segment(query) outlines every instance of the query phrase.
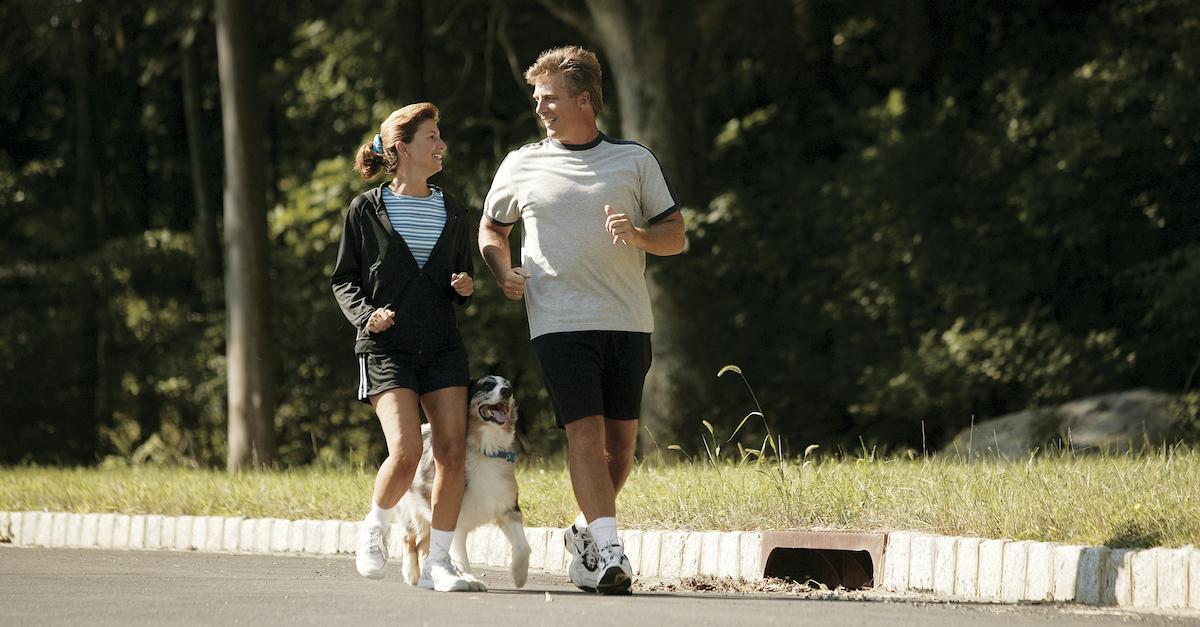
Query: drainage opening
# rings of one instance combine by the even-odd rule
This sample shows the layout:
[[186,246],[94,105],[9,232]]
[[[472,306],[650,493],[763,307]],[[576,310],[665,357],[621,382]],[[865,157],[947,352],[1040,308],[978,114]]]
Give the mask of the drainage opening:
[[803,583],[810,580],[824,584],[831,589],[839,586],[852,590],[873,586],[873,566],[870,554],[866,551],[824,549],[776,548],[769,554],[764,570],[764,577],[782,578]]

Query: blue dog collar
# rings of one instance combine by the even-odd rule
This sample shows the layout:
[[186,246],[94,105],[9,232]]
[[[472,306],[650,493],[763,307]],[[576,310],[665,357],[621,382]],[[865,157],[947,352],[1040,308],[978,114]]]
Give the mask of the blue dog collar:
[[512,451],[498,451],[491,453],[487,453],[486,456],[494,458],[502,459],[510,463],[515,463],[516,453]]

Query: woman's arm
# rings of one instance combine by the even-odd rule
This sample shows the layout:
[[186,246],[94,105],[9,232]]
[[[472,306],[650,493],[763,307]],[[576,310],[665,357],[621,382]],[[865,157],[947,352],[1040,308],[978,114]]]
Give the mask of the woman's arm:
[[354,218],[355,213],[353,205],[347,212],[340,240],[335,267],[331,276],[331,285],[336,299],[343,313],[351,324],[360,329],[366,328],[367,322],[375,308],[368,300],[361,284],[361,266],[360,251],[361,231]]

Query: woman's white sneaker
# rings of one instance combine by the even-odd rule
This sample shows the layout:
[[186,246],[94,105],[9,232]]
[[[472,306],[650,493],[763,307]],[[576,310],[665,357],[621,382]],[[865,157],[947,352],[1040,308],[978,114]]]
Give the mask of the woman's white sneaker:
[[374,579],[383,578],[387,562],[389,556],[387,546],[390,534],[390,526],[370,525],[364,523],[360,525],[358,549],[356,553],[356,564],[358,572],[361,576]]
[[473,582],[465,578],[458,568],[448,556],[436,559],[426,559],[422,565],[420,577],[418,581],[418,587],[443,592],[447,592],[479,590],[482,586],[482,582]]

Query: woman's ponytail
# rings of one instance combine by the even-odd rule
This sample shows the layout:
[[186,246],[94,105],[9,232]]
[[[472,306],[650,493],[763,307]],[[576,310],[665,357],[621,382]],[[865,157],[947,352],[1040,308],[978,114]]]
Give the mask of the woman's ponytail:
[[363,179],[369,179],[376,175],[380,170],[383,164],[383,157],[375,152],[371,143],[364,143],[357,152],[355,163],[355,170],[361,175]]

